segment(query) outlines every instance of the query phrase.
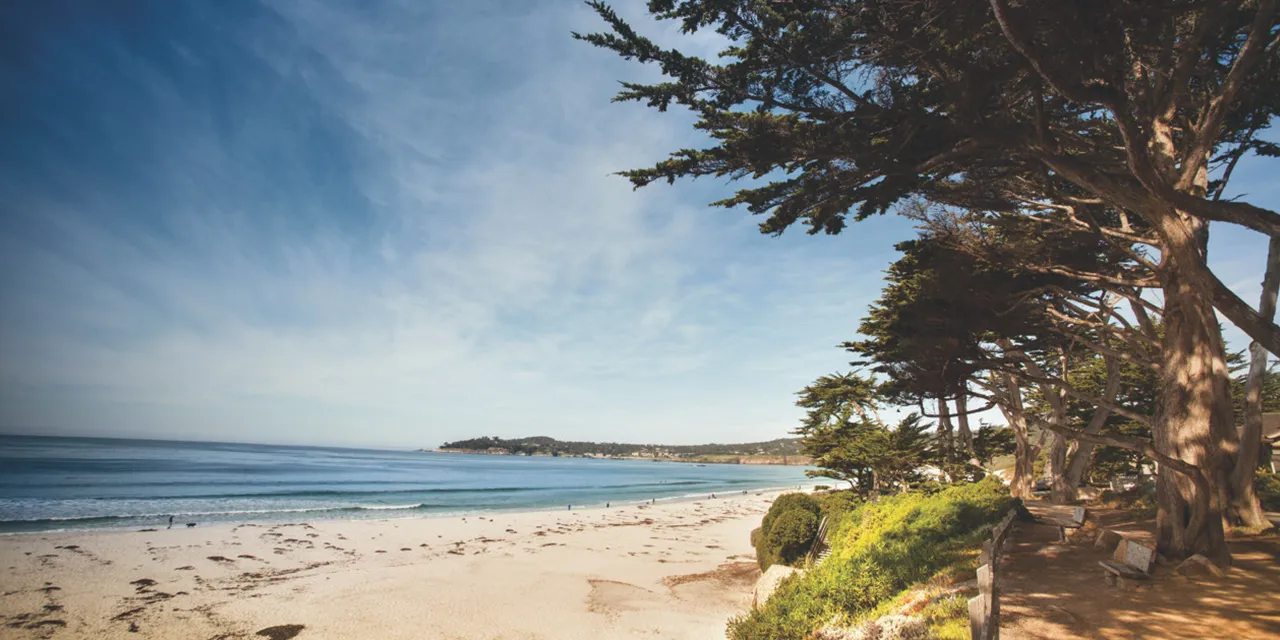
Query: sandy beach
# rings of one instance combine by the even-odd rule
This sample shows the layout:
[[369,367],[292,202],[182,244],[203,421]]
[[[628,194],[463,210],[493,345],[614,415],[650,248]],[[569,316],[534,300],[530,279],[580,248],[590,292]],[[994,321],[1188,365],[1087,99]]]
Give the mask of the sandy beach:
[[754,493],[685,502],[593,509],[388,520],[330,520],[307,523],[175,526],[173,530],[20,534],[0,537],[3,597],[0,601],[0,638],[148,638],[218,640],[262,638],[459,639],[618,638],[721,638],[727,618],[748,608],[757,570],[748,536],[777,493]]

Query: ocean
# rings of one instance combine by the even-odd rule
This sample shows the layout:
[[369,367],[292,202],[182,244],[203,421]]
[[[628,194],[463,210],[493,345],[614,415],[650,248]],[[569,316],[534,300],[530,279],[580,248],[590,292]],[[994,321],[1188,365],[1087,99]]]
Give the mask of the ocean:
[[452,454],[318,447],[118,439],[0,436],[0,533],[29,532],[94,528],[150,528],[166,526],[171,514],[179,526],[186,523],[303,521],[325,518],[390,518],[464,514],[487,511],[590,507],[710,496],[714,494],[811,484],[802,467],[655,462],[649,461]]

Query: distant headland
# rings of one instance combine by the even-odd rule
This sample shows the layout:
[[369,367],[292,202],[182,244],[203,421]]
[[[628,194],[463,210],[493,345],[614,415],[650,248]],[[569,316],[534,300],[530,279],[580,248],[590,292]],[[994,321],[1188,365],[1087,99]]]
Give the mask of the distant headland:
[[421,449],[425,452],[472,454],[599,458],[606,459],[636,459],[713,464],[806,465],[811,464],[811,457],[800,454],[799,440],[795,438],[783,438],[762,442],[732,444],[668,445],[562,441],[546,436],[512,439],[482,437],[444,443],[438,449]]

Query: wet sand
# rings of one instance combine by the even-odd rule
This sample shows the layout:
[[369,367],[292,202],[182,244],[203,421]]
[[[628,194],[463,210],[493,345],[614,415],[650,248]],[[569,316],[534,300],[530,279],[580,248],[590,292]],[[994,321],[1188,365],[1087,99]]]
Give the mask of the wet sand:
[[686,502],[596,509],[494,514],[464,517],[300,522],[289,524],[228,524],[147,531],[25,534],[0,537],[0,638],[151,638],[212,640],[309,638],[412,639],[671,638],[720,638],[728,618],[745,610],[758,572],[748,538],[776,493],[750,494]]

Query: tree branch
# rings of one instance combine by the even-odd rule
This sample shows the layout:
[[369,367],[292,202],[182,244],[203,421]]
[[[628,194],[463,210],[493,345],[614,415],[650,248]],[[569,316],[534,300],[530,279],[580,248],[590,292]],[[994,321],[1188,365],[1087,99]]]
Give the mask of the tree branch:
[[1080,430],[1053,424],[1033,415],[1026,416],[1044,427],[1066,438],[1134,451],[1190,479],[1196,488],[1196,508],[1192,509],[1191,521],[1187,526],[1188,536],[1195,536],[1206,523],[1211,492],[1207,481],[1199,467],[1177,458],[1161,453],[1150,442],[1136,438],[1091,434]]
[[[1197,126],[1193,141],[1182,157],[1182,171],[1177,184],[1180,189],[1188,188],[1216,142],[1226,113],[1234,104],[1247,76],[1260,58],[1265,47],[1264,41],[1269,36],[1275,11],[1275,0],[1258,0],[1257,11],[1250,25],[1246,40],[1218,92],[1210,101]],[[1280,33],[1274,38],[1280,41]]]

